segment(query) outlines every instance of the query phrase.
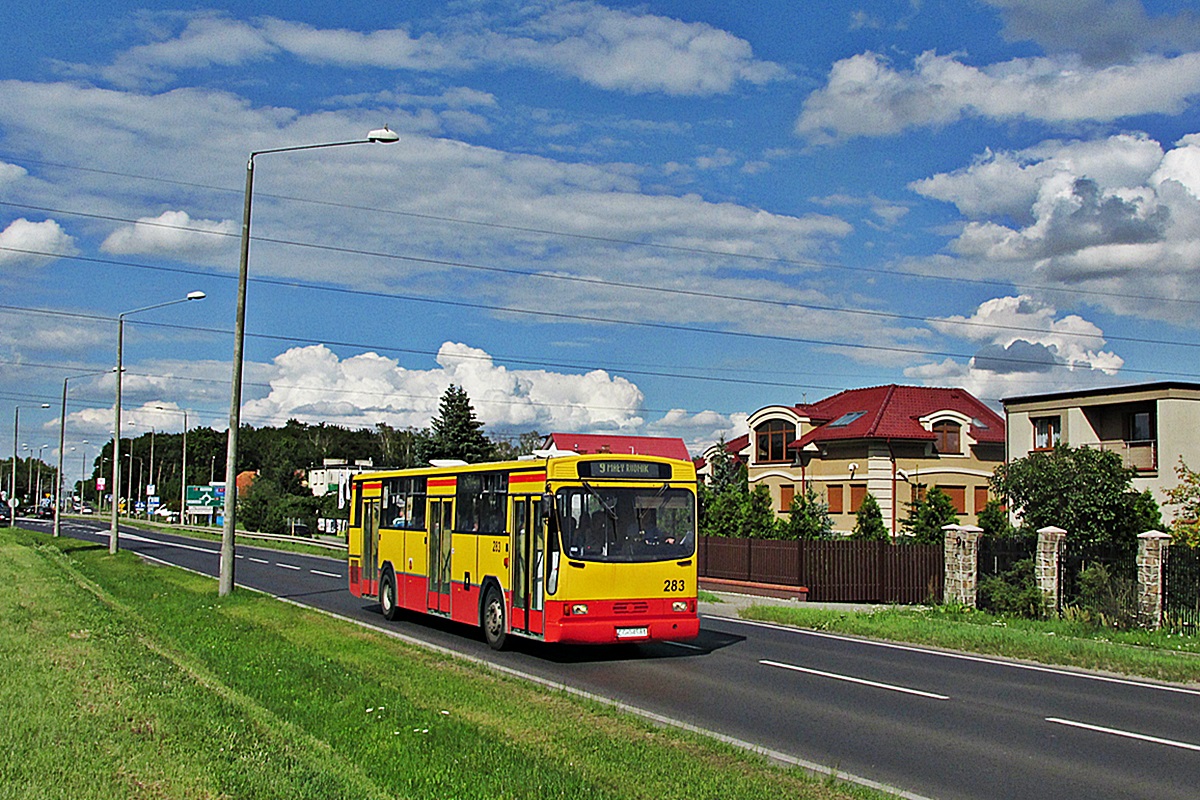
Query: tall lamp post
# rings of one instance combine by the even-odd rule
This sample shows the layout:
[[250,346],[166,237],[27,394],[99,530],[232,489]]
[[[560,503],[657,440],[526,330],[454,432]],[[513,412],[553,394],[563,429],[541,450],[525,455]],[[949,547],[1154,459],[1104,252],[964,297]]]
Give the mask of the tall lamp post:
[[[17,507],[16,496],[16,479],[18,452],[19,430],[19,414],[20,406],[14,406],[14,422],[13,445],[12,472],[11,476],[9,500],[10,506],[10,525],[15,528],[16,526],[16,511]],[[40,408],[48,408],[51,406],[47,403],[43,403]]]
[[245,323],[245,312],[253,184],[255,157],[264,154],[320,149],[342,146],[375,143],[395,143],[400,137],[386,127],[368,132],[364,139],[266,149],[251,152],[247,163],[236,309],[230,410],[226,461],[224,515],[219,573],[219,596],[226,596],[232,591],[234,583],[236,508],[237,447],[240,419]]
[[131,310],[118,315],[118,338],[116,376],[115,418],[113,436],[113,467],[112,474],[114,493],[114,501],[112,506],[109,548],[110,555],[118,552],[119,528],[118,504],[116,500],[120,485],[120,440],[123,344],[124,317],[137,313],[190,301],[204,299],[207,295],[201,291],[192,291],[184,297]]
[[185,523],[187,487],[186,480],[187,453],[188,413],[186,409],[172,409],[161,406],[155,406],[156,410],[165,411],[180,411],[183,416],[182,449],[181,472],[181,492],[180,497],[181,501],[179,522],[182,527]]
[[[65,434],[65,425],[68,389],[68,381],[74,378],[100,376],[108,372],[94,372],[81,375],[75,375],[64,377],[60,416],[60,431],[58,453],[58,478],[56,482],[54,495],[55,503],[55,511],[53,527],[53,537],[59,537],[61,528],[61,494],[64,456]],[[81,504],[82,502],[82,489],[81,491]],[[82,444],[87,444],[86,439]]]

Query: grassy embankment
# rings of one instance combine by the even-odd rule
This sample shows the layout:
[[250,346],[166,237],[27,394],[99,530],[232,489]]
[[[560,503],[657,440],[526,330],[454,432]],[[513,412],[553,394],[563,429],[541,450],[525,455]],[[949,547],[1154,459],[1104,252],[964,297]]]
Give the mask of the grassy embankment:
[[1123,631],[1107,630],[1071,620],[1034,620],[998,617],[974,610],[943,607],[923,608],[883,608],[865,613],[803,607],[757,605],[743,610],[742,617],[825,631],[1033,661],[1045,664],[1075,667],[1181,683],[1200,683],[1200,638],[1159,631],[1137,630]]
[[144,563],[130,553],[109,556],[104,546],[4,529],[0,533],[0,771],[0,798],[420,798],[825,798],[878,797],[874,793],[769,764],[755,756],[690,733],[655,727],[639,718],[399,642],[389,637],[244,590],[218,600],[212,579]]
[[[275,539],[266,539],[238,534],[236,538],[236,544],[340,559],[345,558],[345,549],[336,549],[307,543],[302,539],[283,540]],[[121,522],[122,527],[130,527],[149,532],[165,532],[210,541],[221,542],[223,532],[218,527],[208,528],[193,526],[182,528],[174,525],[127,518],[122,517]],[[87,517],[72,517],[76,519],[90,519]]]

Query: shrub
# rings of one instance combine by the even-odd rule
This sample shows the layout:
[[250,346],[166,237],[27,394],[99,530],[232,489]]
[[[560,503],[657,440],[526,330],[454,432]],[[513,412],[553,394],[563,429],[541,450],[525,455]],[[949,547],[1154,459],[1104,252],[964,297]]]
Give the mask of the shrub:
[[869,491],[865,496],[856,514],[856,520],[852,535],[854,539],[874,541],[888,541],[889,535],[883,520],[882,513],[877,501]]
[[1104,564],[1094,564],[1080,571],[1078,578],[1078,594],[1071,606],[1064,610],[1066,616],[1103,628],[1129,629],[1137,625],[1136,589],[1132,580],[1112,575]]
[[1003,573],[985,578],[980,581],[978,589],[978,607],[997,614],[1025,617],[1035,619],[1044,617],[1046,612],[1045,598],[1037,585],[1033,559],[1024,559],[1013,564],[1012,568]]

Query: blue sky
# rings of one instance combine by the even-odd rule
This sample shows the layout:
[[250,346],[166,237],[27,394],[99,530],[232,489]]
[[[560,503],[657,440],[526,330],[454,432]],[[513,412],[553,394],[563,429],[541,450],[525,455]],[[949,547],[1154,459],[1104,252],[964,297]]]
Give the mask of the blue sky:
[[[115,354],[117,314],[202,290],[208,299],[128,316],[126,328],[125,430],[179,430],[185,408],[192,424],[226,426],[245,162],[251,150],[357,139],[386,123],[401,142],[259,156],[256,163],[243,420],[259,426],[296,419],[356,426],[426,426],[447,384],[464,385],[491,433],[607,430],[683,437],[693,449],[741,432],[746,414],[768,404],[811,401],[843,389],[893,382],[963,386],[995,406],[1003,396],[1160,379],[1199,381],[1196,279],[1200,274],[1200,19],[1187,2],[988,0],[977,2],[408,2],[401,4],[264,3],[158,9],[118,1],[93,7],[52,1],[0,10],[6,37],[0,70],[0,402],[23,407],[20,441],[54,453],[62,379],[71,374],[67,447],[102,441],[112,427],[113,377]],[[11,452],[11,429],[0,424],[0,450]]]

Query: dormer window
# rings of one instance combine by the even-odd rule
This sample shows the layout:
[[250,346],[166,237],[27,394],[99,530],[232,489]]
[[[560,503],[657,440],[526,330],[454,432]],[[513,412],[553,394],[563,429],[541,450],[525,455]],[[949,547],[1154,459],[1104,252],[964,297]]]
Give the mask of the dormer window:
[[756,453],[755,462],[760,463],[785,463],[790,460],[787,451],[787,445],[796,438],[794,425],[784,420],[775,419],[766,421],[755,428]]
[[946,421],[934,422],[931,429],[935,437],[935,445],[938,452],[942,454],[961,454],[961,426],[958,422]]

